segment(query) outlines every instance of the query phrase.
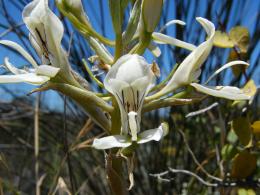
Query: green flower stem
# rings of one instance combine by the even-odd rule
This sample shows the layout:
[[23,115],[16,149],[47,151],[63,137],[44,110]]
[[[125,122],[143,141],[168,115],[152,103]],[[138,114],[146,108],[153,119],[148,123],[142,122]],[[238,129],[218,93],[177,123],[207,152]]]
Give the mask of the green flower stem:
[[[106,157],[106,162],[107,160],[106,166],[107,174],[110,187],[114,195],[124,195],[128,194],[126,184],[125,185],[125,180],[123,174],[124,173],[123,168],[123,159],[117,155],[118,151],[118,149],[111,149],[109,153]],[[114,97],[112,100],[112,104],[114,108],[114,110],[111,114],[111,119],[112,123],[111,125],[111,129],[109,133],[113,135],[117,135],[120,134],[121,130],[120,111],[116,101]]]
[[99,87],[104,88],[104,87],[103,83],[96,78],[93,74],[88,65],[87,61],[84,59],[82,59],[82,61],[86,70],[91,78],[91,79],[95,81]]
[[121,57],[123,48],[122,38],[122,34],[120,33],[121,34],[116,34],[116,40],[115,51],[114,60],[114,64],[117,60],[117,59]]
[[156,100],[145,104],[142,110],[142,113],[150,112],[150,111],[166,107],[179,105],[183,105],[192,104],[203,100],[208,95],[204,95],[199,97],[193,97],[191,98],[187,96],[191,93],[190,92],[189,90],[185,90],[185,91],[179,93],[171,97],[163,99]]
[[133,38],[135,34],[136,30],[137,29],[140,18],[141,10],[141,0],[137,0],[134,5],[133,9],[132,9],[130,17],[125,31],[123,35],[123,42],[124,46],[128,46],[127,45]]
[[[86,23],[84,23],[80,22],[80,20],[70,12],[67,12],[66,10],[61,4],[57,3],[57,6],[61,13],[69,19],[76,29],[77,28],[85,37],[86,35],[88,36],[90,35],[94,37],[100,41],[102,43],[110,46],[114,46],[115,44],[115,42],[108,39],[104,37],[97,32],[92,28],[90,24]],[[84,32],[86,30],[87,30],[87,34],[81,32]],[[83,31],[82,31],[83,28],[85,30]]]
[[113,63],[113,56],[107,51],[105,47],[98,42],[95,38],[89,36],[87,37],[87,36],[85,37],[91,47],[96,53],[96,54],[104,63],[111,64]]
[[103,99],[98,97],[92,92],[78,88],[74,86],[66,84],[63,84],[50,82],[49,85],[48,83],[50,89],[53,89],[62,93],[71,98],[75,101],[82,106],[92,119],[101,127],[108,132],[109,131],[111,126],[110,122],[106,116],[104,112],[104,111],[108,112],[112,112],[114,109],[113,107],[106,103]]
[[126,184],[123,173],[124,173],[123,168],[123,162],[124,162],[122,157],[118,156],[113,152],[110,152],[106,157],[106,168],[108,179],[109,184],[113,195],[127,195],[128,193],[127,189]]
[[142,55],[145,51],[148,46],[149,46],[151,39],[151,33],[145,32],[143,32],[143,33],[137,48],[135,52],[137,54]]
[[114,97],[112,99],[112,104],[114,109],[112,113],[111,114],[111,122],[112,122],[111,126],[111,130],[110,134],[113,135],[117,135],[121,133],[121,124],[120,117],[121,119],[120,110],[116,101]]

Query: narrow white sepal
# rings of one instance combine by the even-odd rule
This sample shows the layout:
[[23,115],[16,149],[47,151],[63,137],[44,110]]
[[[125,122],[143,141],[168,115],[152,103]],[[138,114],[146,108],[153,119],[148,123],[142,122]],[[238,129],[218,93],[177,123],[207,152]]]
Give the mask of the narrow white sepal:
[[222,66],[211,75],[205,83],[206,84],[211,80],[213,79],[211,78],[215,78],[214,77],[225,69],[226,69],[232,66],[239,65],[244,65],[249,66],[249,64],[243,61],[233,61],[231,62],[230,62]]
[[217,97],[224,98],[231,100],[246,100],[250,99],[250,96],[246,95],[242,90],[236,87],[228,86],[217,86],[211,87],[213,86],[207,86],[201,85],[197,83],[191,83],[190,85],[194,87],[195,88],[200,92],[213,96]]
[[38,66],[36,62],[28,52],[23,49],[20,45],[12,41],[6,40],[0,40],[0,44],[2,44],[11,48],[15,50],[19,53],[29,62],[36,68]]
[[4,58],[4,67],[12,73],[15,74],[25,74],[28,73],[24,70],[19,69],[17,68],[9,62],[9,58],[5,57],[7,58]]
[[179,47],[186,49],[191,51],[195,49],[196,47],[195,45],[185,42],[175,38],[169,36],[161,33],[154,32],[153,34],[152,32],[152,37],[154,41],[155,42],[159,44],[168,44]]
[[97,139],[94,139],[92,146],[93,148],[102,150],[107,149],[119,147],[120,148],[124,148],[130,146],[132,143],[128,140],[126,136],[118,135],[114,135],[116,136],[109,136]]
[[138,137],[140,139],[136,142],[139,144],[148,143],[146,142],[155,141],[160,141],[168,132],[168,125],[166,123],[162,123],[158,128],[144,131],[145,132],[140,133]]
[[34,73],[25,73],[27,74],[10,75],[1,75],[0,78],[0,83],[21,83],[23,82],[36,85],[40,85],[48,81],[51,78],[44,76],[38,76]]

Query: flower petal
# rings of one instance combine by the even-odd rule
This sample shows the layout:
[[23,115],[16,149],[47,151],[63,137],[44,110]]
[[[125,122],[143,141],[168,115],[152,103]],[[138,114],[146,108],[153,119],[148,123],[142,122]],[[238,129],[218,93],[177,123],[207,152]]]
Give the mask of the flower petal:
[[172,20],[168,22],[159,30],[160,33],[164,31],[165,29],[174,24],[185,25],[186,25],[186,23],[180,20]]
[[250,99],[250,96],[246,95],[242,90],[236,87],[226,86],[218,86],[214,87],[201,85],[197,83],[191,83],[191,87],[192,85],[197,90],[200,92],[205,93],[212,96],[229,99],[230,100],[246,100]]
[[19,69],[14,66],[10,63],[8,58],[6,57],[4,60],[4,67],[10,71],[11,73],[16,74],[24,74],[29,73],[27,71]]
[[231,62],[230,62],[224,65],[213,73],[208,79],[205,83],[206,84],[213,78],[218,74],[225,69],[226,69],[232,66],[239,65],[244,65],[249,66],[249,64],[243,61],[233,61]]
[[109,80],[113,79],[123,81],[129,84],[133,82],[135,80],[144,76],[148,75],[153,74],[150,68],[150,66],[143,57],[135,54],[133,55],[128,54],[121,57],[117,60],[117,61],[111,68],[107,74],[104,80],[104,84],[106,89],[111,93],[113,93],[113,90]]
[[117,147],[124,148],[130,146],[132,143],[128,140],[126,136],[116,135],[114,136],[109,136],[97,139],[94,139],[92,146],[93,147],[97,149],[108,149]]
[[25,7],[22,14],[23,15],[23,19],[32,36],[40,47],[41,47],[42,51],[47,52],[45,51],[47,48],[49,54],[56,57],[56,58],[60,57],[61,54],[62,56],[61,45],[61,40],[63,36],[64,29],[62,24],[58,17],[49,9],[48,4],[48,0],[34,0]]
[[60,68],[53,67],[48,65],[39,65],[41,66],[37,67],[35,72],[37,73],[35,74],[46,76],[51,78],[56,76],[60,69]]
[[136,142],[139,144],[148,143],[146,142],[153,141],[158,141],[162,139],[165,135],[167,135],[169,128],[167,123],[162,123],[159,127],[155,129],[147,130],[143,132],[138,135],[139,140]]
[[152,35],[153,40],[157,43],[160,44],[168,44],[179,47],[189,50],[193,51],[196,47],[195,45],[185,42],[175,38],[169,36],[161,33],[154,32]]
[[48,81],[51,78],[44,76],[37,76],[36,74],[32,73],[27,73],[27,74],[9,75],[1,75],[0,78],[0,83],[22,83],[22,82],[36,85],[40,85]]
[[201,44],[188,55],[180,65],[170,80],[164,88],[160,91],[152,96],[149,97],[150,99],[164,95],[176,89],[181,86],[186,85],[197,79],[198,78],[194,78],[194,75],[198,76],[198,74],[193,74],[198,71],[203,63],[204,63],[210,52],[212,48],[213,44],[213,38],[215,33],[215,29],[214,24],[207,20],[203,18],[196,18],[198,22],[202,25],[206,32],[207,32],[208,38],[206,41]]
[[38,66],[36,62],[28,52],[24,50],[21,46],[16,43],[12,41],[6,40],[0,40],[0,44],[2,44],[11,48],[17,51],[18,52],[29,62],[36,68]]

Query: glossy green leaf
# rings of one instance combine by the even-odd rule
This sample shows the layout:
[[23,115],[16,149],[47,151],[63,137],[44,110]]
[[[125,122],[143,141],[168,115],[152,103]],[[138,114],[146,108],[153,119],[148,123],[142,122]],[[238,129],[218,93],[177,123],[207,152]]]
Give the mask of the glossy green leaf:
[[235,119],[232,121],[232,128],[234,132],[235,132],[238,137],[239,140],[242,145],[247,146],[251,143],[251,139],[252,135],[251,130],[250,123],[248,119],[244,117],[240,117]]

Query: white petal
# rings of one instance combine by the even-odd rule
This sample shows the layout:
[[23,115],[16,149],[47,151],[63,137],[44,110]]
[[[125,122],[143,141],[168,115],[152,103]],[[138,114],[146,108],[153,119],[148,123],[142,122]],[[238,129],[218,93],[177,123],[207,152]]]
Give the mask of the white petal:
[[212,48],[213,44],[213,38],[215,33],[215,29],[214,24],[207,20],[202,18],[197,18],[197,19],[201,24],[206,31],[208,35],[208,39],[204,42],[201,44],[189,54],[179,66],[174,74],[170,80],[164,88],[156,94],[155,93],[154,97],[163,95],[168,93],[172,91],[181,86],[186,85],[192,82],[194,78],[195,72],[197,72],[205,61],[209,54]]
[[168,124],[164,123],[162,123],[159,127],[155,129],[147,130],[139,134],[139,140],[136,142],[139,144],[148,143],[146,142],[153,141],[158,141],[162,139],[168,132],[169,128],[168,129]]
[[110,87],[112,91],[110,92],[115,95],[117,94],[120,95],[121,98],[121,90],[124,88],[126,88],[130,86],[129,84],[124,81],[123,81],[116,79],[110,79],[108,83],[109,83],[109,87]]
[[226,69],[232,66],[239,65],[244,65],[249,66],[249,64],[243,61],[233,61],[231,62],[230,62],[224,65],[213,73],[208,79],[205,83],[206,84],[213,78],[218,74],[225,69]]
[[168,22],[159,30],[160,33],[164,31],[165,29],[174,24],[185,25],[186,23],[180,20],[172,20]]
[[43,48],[42,43],[42,41],[44,41],[48,50],[49,54],[50,53],[57,58],[61,55],[61,40],[63,36],[64,29],[62,24],[58,17],[49,9],[48,4],[48,0],[35,0],[28,4],[24,9],[22,15],[23,15],[23,19],[27,27],[34,38],[35,38],[38,45]]
[[27,72],[27,71],[19,69],[14,66],[10,63],[8,58],[5,58],[4,61],[4,65],[11,73],[16,74],[26,74]]
[[191,86],[195,87],[199,92],[205,93],[212,96],[229,99],[232,100],[246,100],[250,99],[250,96],[246,95],[242,90],[236,87],[226,86],[218,86],[214,87],[201,85],[196,83],[191,83]]
[[124,148],[130,146],[132,144],[127,138],[127,137],[119,135],[114,135],[116,136],[109,136],[97,139],[94,139],[92,146],[93,147],[97,149],[108,149],[117,147],[122,148]]
[[0,44],[6,45],[6,46],[10,47],[18,52],[29,62],[36,68],[38,66],[36,62],[28,52],[24,50],[21,46],[16,43],[12,41],[4,40],[0,40]]
[[112,79],[120,80],[130,84],[131,83],[135,80],[144,76],[151,74],[153,74],[150,68],[150,66],[143,57],[135,54],[133,55],[127,54],[129,55],[125,55],[118,59],[118,61],[111,67],[104,80],[104,83],[105,87],[108,91],[112,93],[112,89],[109,82]]
[[11,75],[1,75],[0,78],[0,83],[22,83],[22,82],[36,85],[40,85],[48,81],[51,78],[44,76],[38,76],[33,73],[26,73],[28,74]]
[[56,76],[60,69],[60,68],[53,67],[48,65],[39,65],[41,66],[37,67],[35,72],[37,73],[35,74],[46,76],[51,78]]
[[175,38],[169,36],[161,33],[154,32],[152,35],[153,40],[157,43],[160,44],[168,44],[179,47],[189,50],[193,51],[196,47],[195,45],[185,42]]

